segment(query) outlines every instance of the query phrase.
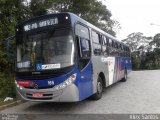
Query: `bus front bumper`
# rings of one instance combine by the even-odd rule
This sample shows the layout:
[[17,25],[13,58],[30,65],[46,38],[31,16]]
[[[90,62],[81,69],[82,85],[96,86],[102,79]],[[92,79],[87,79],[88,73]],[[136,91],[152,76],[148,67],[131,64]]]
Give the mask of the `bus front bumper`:
[[[43,89],[29,89],[24,87],[18,88],[17,86],[17,92],[23,100],[31,101],[44,102],[74,102],[79,101],[79,92],[77,86],[74,84],[72,84],[60,90],[56,90],[53,86],[53,88]],[[43,95],[39,97],[33,97],[34,92],[35,93],[39,93]]]

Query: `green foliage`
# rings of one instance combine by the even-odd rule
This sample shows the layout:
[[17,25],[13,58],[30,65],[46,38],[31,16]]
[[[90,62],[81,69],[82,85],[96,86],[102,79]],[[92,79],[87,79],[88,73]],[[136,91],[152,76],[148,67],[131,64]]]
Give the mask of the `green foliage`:
[[[0,3],[0,98],[3,98],[7,96],[14,97],[15,97],[14,76],[13,78],[14,72],[14,57],[12,56],[8,56],[8,54],[6,50],[6,38],[14,35],[15,33],[15,28],[18,20],[19,21],[20,21],[25,18],[25,15],[24,10],[25,6],[21,3],[24,1],[20,0],[1,0]],[[10,50],[13,54],[15,51],[15,41],[11,41],[11,48]]]
[[148,45],[151,41],[152,38],[144,36],[143,33],[139,32],[135,32],[137,33],[132,33],[128,35],[126,39],[122,40],[123,42],[130,46],[130,47],[132,51],[136,51],[141,49],[142,51],[146,49],[148,49],[149,46]]
[[[1,8],[0,9],[1,14],[0,19],[1,17],[0,22],[0,50],[0,71],[2,72],[7,71],[12,69],[10,67],[12,66],[13,62],[7,55],[6,48],[5,49],[6,43],[5,38],[6,38],[14,34],[16,23],[16,12],[17,10],[14,5],[14,1],[12,0],[3,0],[0,4]],[[14,42],[11,44],[14,45]]]
[[14,82],[14,75],[9,73],[0,72],[0,87],[1,85],[0,90],[0,95],[1,97],[0,98],[4,98],[8,96],[13,97],[15,97],[16,96]]
[[159,33],[157,34],[153,37],[147,37],[143,35],[144,34],[139,32],[137,33],[132,33],[124,40],[122,41],[124,42],[130,46],[132,50],[132,65],[134,70],[145,69],[149,70],[154,69],[160,69],[160,35]]
[[139,58],[136,53],[132,53],[131,55],[132,63],[132,68],[133,70],[137,70],[140,69],[140,64],[141,62]]
[[30,12],[30,16],[39,16],[40,15],[48,13],[47,12],[47,8],[49,7],[46,1],[42,0],[31,0],[30,7],[29,5]]
[[152,42],[149,44],[154,45],[157,47],[160,47],[160,33],[159,33],[155,35]]

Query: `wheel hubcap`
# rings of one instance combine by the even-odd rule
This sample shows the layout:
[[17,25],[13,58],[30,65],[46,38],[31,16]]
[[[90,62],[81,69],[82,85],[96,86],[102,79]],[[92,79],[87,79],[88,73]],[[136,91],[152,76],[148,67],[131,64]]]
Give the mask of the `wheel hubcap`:
[[125,74],[125,80],[127,77],[126,72]]
[[102,86],[101,82],[98,82],[97,88],[97,92],[100,93],[102,92]]

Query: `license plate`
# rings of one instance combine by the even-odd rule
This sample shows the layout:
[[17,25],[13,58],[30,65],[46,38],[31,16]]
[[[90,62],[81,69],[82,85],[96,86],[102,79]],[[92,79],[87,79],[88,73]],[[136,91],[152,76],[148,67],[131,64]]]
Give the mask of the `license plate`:
[[35,97],[43,97],[43,94],[41,93],[33,93],[32,96]]

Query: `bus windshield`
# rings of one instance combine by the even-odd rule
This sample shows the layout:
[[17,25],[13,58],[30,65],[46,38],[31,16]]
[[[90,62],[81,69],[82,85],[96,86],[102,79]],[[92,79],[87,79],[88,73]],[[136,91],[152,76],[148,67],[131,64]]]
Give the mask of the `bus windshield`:
[[17,43],[17,67],[18,71],[36,71],[53,69],[57,69],[73,65],[74,63],[74,45],[73,38],[71,30],[67,29],[62,29],[64,30],[55,30],[49,31],[33,34],[24,35],[21,39],[21,42]]

